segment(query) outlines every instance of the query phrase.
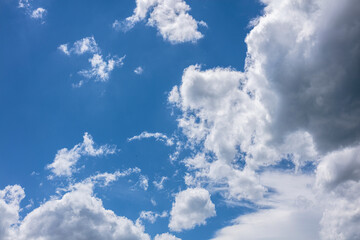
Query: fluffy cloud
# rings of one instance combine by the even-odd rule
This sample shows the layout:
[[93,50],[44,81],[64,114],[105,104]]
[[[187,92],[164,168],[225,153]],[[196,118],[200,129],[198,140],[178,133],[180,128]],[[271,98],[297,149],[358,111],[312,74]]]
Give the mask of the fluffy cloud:
[[143,73],[143,69],[140,65],[139,67],[137,67],[134,71],[135,74],[140,75]]
[[164,233],[159,235],[158,233],[155,237],[154,240],[180,240],[182,239],[178,238],[175,236],[171,234],[167,233]]
[[[357,81],[360,77],[360,44],[358,40],[360,33],[359,4],[354,0],[336,2],[321,0],[312,1],[304,0],[289,1],[264,0],[264,15],[252,21],[253,27],[246,39],[248,50],[245,69],[243,73],[230,68],[217,68],[202,70],[199,65],[191,66],[184,70],[181,84],[173,88],[169,95],[169,101],[182,111],[177,124],[188,140],[187,146],[193,151],[193,155],[183,160],[188,170],[185,181],[188,186],[200,186],[212,191],[219,191],[228,201],[247,199],[260,206],[270,206],[270,210],[261,210],[251,215],[240,217],[235,224],[219,232],[217,239],[232,239],[237,236],[241,235],[248,239],[260,239],[258,228],[271,239],[287,239],[292,238],[289,231],[283,231],[284,223],[302,239],[357,239],[356,227],[358,223],[359,210],[358,206],[359,190],[359,151],[360,87]],[[307,195],[305,203],[311,203],[309,210],[300,210],[290,202],[281,200],[282,206],[273,205],[274,197],[269,198],[272,192],[271,184],[261,180],[269,166],[281,168],[280,161],[285,159],[295,164],[293,186],[302,182],[303,166],[310,162],[315,165],[320,162],[316,172],[316,189]],[[288,183],[280,180],[275,190],[283,189],[282,193],[276,192],[276,197],[285,196],[292,191],[286,187]],[[308,222],[314,223],[309,235],[299,234],[309,227]],[[315,177],[309,182],[315,184]],[[283,216],[277,221],[271,220]]]
[[140,214],[139,218],[136,221],[137,224],[142,224],[142,220],[146,220],[150,222],[151,223],[155,223],[158,217],[163,218],[168,216],[168,213],[165,211],[161,213],[161,214],[150,211],[142,211]]
[[171,216],[169,224],[169,228],[174,231],[180,231],[194,228],[197,225],[201,225],[206,224],[206,219],[212,217],[216,215],[215,206],[211,201],[209,192],[207,190],[200,188],[190,188],[178,193],[175,198],[170,215]]
[[163,39],[168,41],[174,44],[186,42],[195,42],[204,36],[198,30],[198,25],[207,25],[202,21],[198,22],[189,14],[190,8],[184,0],[136,0],[136,7],[132,16],[128,17],[125,21],[121,22],[117,20],[112,24],[115,29],[120,29],[124,31],[127,31],[133,27],[136,23],[145,19],[148,15],[150,15],[147,20],[147,25],[152,26],[157,28]]
[[347,239],[354,240],[359,238],[360,236],[358,229],[360,222],[359,218],[360,214],[360,199],[359,195],[360,189],[360,145],[351,147],[335,151],[323,157],[317,169],[317,177],[316,182],[317,186],[321,192],[324,199],[326,199],[325,204],[325,210],[321,222],[323,228],[321,232],[322,239],[330,240],[335,239]]
[[11,227],[19,222],[20,201],[25,197],[24,189],[18,185],[14,185],[12,186],[8,186],[4,189],[0,191],[0,239],[4,240],[8,240],[13,239],[14,233],[14,229]]
[[38,8],[34,10],[33,9],[31,16],[31,18],[40,19],[42,19],[45,15],[47,11],[45,10],[47,9],[42,8]]
[[[68,44],[61,44],[58,48],[60,51],[69,56],[72,54],[81,55],[87,53],[91,53],[92,57],[88,59],[89,63],[90,63],[91,67],[90,69],[85,69],[78,72],[82,76],[89,79],[93,79],[96,81],[104,82],[108,81],[110,77],[110,73],[117,67],[121,67],[126,56],[120,57],[116,56],[110,56],[112,55],[107,56],[105,60],[102,54],[101,55],[101,50],[95,40],[93,36],[91,37],[86,37],[75,42],[71,48]],[[77,87],[77,88],[82,86],[85,81],[82,80],[76,84],[73,84],[73,87]]]
[[58,151],[53,162],[47,166],[47,169],[51,170],[55,176],[70,176],[76,171],[75,166],[79,159],[83,156],[90,156],[94,157],[99,156],[104,156],[110,154],[114,154],[116,150],[115,146],[103,145],[97,148],[96,149],[95,144],[91,135],[86,132],[83,137],[83,142],[75,145],[71,150],[64,148]]
[[19,186],[9,186],[0,191],[0,212],[2,217],[0,219],[0,239],[7,239],[24,240],[47,239],[51,240],[62,239],[113,239],[150,240],[149,235],[145,233],[142,225],[134,223],[125,217],[117,216],[113,211],[105,209],[100,199],[94,196],[93,188],[97,185],[106,186],[111,182],[116,180],[120,177],[128,176],[130,174],[139,172],[139,168],[132,168],[122,172],[118,171],[114,173],[103,173],[88,178],[83,181],[70,186],[62,196],[54,196],[26,215],[24,219],[20,222],[18,214],[20,210],[19,204],[25,195],[23,189]]

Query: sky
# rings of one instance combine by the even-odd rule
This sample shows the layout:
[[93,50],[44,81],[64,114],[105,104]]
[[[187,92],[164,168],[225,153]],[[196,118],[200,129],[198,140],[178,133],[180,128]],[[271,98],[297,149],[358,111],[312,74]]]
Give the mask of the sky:
[[359,240],[360,208],[360,5],[357,0],[216,0],[208,1],[172,0],[78,0],[0,0],[0,240],[116,239],[133,240],[184,240],[191,239],[228,240],[289,240]]

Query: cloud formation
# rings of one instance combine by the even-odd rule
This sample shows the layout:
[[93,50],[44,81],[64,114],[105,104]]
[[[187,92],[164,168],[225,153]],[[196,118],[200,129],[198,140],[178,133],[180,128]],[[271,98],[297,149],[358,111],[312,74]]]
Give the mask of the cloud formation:
[[189,188],[177,194],[170,213],[170,217],[169,228],[174,231],[179,231],[191,229],[198,225],[202,225],[206,224],[206,219],[207,219],[216,215],[215,206],[211,201],[209,192],[207,190],[200,188]]
[[48,168],[53,174],[53,176],[58,176],[56,177],[64,176],[68,177],[72,175],[76,170],[75,166],[81,157],[86,156],[90,156],[94,157],[105,156],[109,154],[114,154],[116,151],[116,147],[108,145],[103,145],[97,148],[95,144],[91,135],[86,132],[83,137],[83,142],[75,145],[71,150],[64,148],[58,151],[53,162],[47,166],[47,170]]
[[136,0],[136,7],[132,16],[128,17],[123,21],[116,20],[113,24],[113,28],[127,31],[134,27],[135,24],[146,19],[147,17],[147,25],[149,26],[156,27],[163,39],[173,44],[188,42],[195,42],[203,37],[202,33],[198,31],[199,25],[206,26],[206,24],[202,21],[198,22],[189,14],[190,8],[184,0]]
[[[126,56],[121,57],[108,55],[105,59],[101,53],[101,50],[96,42],[94,36],[90,37],[86,37],[75,42],[71,48],[68,44],[62,44],[57,48],[66,55],[69,56],[72,54],[81,55],[88,53],[92,53],[92,57],[88,59],[91,66],[90,69],[83,69],[77,73],[88,79],[93,79],[100,82],[105,82],[109,80],[111,72],[117,67],[121,67]],[[85,81],[81,80],[77,84],[73,84],[73,87],[81,87]]]

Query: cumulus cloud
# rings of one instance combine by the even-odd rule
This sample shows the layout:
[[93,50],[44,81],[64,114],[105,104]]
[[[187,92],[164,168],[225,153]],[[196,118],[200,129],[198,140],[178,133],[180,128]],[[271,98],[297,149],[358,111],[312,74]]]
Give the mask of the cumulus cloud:
[[136,140],[140,140],[150,138],[155,138],[156,141],[161,141],[165,143],[166,145],[171,146],[175,143],[174,142],[173,138],[171,138],[162,133],[154,132],[156,133],[150,133],[146,131],[145,131],[138,135],[128,138],[129,143],[130,142]]
[[132,16],[128,17],[123,21],[116,20],[113,24],[114,29],[120,29],[124,31],[127,31],[134,27],[135,24],[146,19],[147,17],[147,25],[157,28],[163,39],[168,41],[174,44],[186,42],[195,42],[204,36],[202,33],[198,31],[198,25],[206,26],[206,23],[202,21],[198,22],[189,14],[190,8],[184,0],[136,0],[136,7]]
[[158,233],[155,237],[154,240],[180,240],[182,239],[178,238],[175,236],[171,234],[167,233],[164,233],[159,235]]
[[0,211],[1,215],[0,222],[0,239],[18,240],[47,239],[51,240],[60,239],[129,239],[150,240],[149,235],[144,232],[144,227],[140,224],[136,224],[125,217],[117,216],[113,211],[105,209],[100,199],[96,197],[93,190],[95,185],[106,186],[120,177],[124,177],[133,173],[137,173],[141,170],[137,168],[131,168],[124,171],[117,171],[114,173],[103,173],[92,176],[82,181],[69,186],[64,194],[59,196],[54,196],[26,215],[23,220],[19,221],[20,202],[25,196],[24,190],[19,185],[7,186],[4,190],[0,190]]
[[179,231],[191,229],[198,225],[202,225],[206,224],[206,219],[207,219],[216,215],[215,206],[210,199],[210,195],[208,191],[202,188],[190,188],[178,193],[175,198],[175,202],[173,204],[172,209],[170,213],[170,217],[169,228],[174,231]]
[[[358,66],[360,59],[360,21],[359,17],[360,5],[353,0],[334,2],[322,0],[310,1],[304,0],[292,1],[264,0],[264,14],[251,22],[253,27],[246,39],[248,50],[244,72],[220,67],[204,70],[198,65],[191,66],[184,70],[181,85],[173,87],[168,98],[170,103],[182,111],[178,119],[178,125],[188,141],[186,146],[194,153],[183,161],[188,170],[184,180],[188,186],[205,187],[209,190],[220,192],[228,201],[248,199],[257,205],[264,206],[275,199],[267,197],[273,192],[271,186],[260,180],[266,169],[275,167],[282,168],[281,160],[291,161],[294,165],[293,173],[297,181],[301,182],[301,171],[312,171],[303,167],[309,163],[315,165],[320,162],[316,172],[316,191],[307,197],[321,213],[313,215],[293,207],[290,202],[282,201],[283,207],[270,204],[271,209],[259,211],[249,216],[240,217],[238,223],[219,233],[218,239],[232,239],[236,236],[243,234],[249,239],[259,239],[257,226],[274,239],[289,239],[290,233],[286,231],[281,235],[282,223],[288,223],[293,232],[299,232],[300,239],[355,239],[359,237],[356,233],[357,218],[359,210],[357,206],[359,177],[358,160],[360,98],[358,81],[360,73]],[[317,223],[320,228],[312,228],[310,238],[300,233],[304,227],[308,227],[307,222]],[[286,222],[270,220],[283,215]],[[279,190],[288,183],[280,181]],[[303,223],[295,217],[304,216]],[[311,181],[315,183],[315,177]]]
[[51,170],[54,176],[71,176],[76,170],[75,166],[81,157],[86,156],[90,156],[94,157],[105,156],[109,154],[114,154],[116,151],[116,147],[108,145],[103,145],[97,148],[95,144],[91,135],[86,132],[83,137],[83,142],[75,145],[71,150],[64,148],[58,151],[53,162],[51,164],[47,165],[47,169]]
[[42,19],[45,15],[47,11],[46,10],[46,9],[39,7],[41,8],[38,8],[32,11],[31,18],[40,19]]
[[149,185],[148,181],[149,181],[148,177],[143,175],[140,175],[139,182],[139,186],[146,191],[147,191]]
[[[71,48],[68,44],[61,44],[58,48],[59,50],[68,56],[72,54],[81,55],[88,53],[92,54],[92,57],[88,59],[90,65],[90,69],[84,69],[78,72],[81,76],[89,79],[93,79],[96,81],[105,82],[109,80],[111,72],[117,67],[121,67],[124,63],[125,55],[122,57],[108,55],[105,59],[101,53],[101,50],[98,45],[93,36],[89,37],[85,37],[75,42]],[[80,88],[84,83],[83,79],[76,84],[72,84],[74,88]]]
[[21,186],[17,185],[7,186],[2,190],[0,190],[0,239],[7,240],[11,240],[14,235],[14,231],[13,226],[18,224],[19,220],[20,202],[25,196],[24,190]]

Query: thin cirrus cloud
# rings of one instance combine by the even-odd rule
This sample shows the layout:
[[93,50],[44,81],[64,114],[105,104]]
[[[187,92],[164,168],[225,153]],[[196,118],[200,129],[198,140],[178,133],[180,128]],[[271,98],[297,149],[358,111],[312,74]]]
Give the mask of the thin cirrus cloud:
[[[101,53],[101,50],[96,42],[94,36],[90,37],[86,37],[75,42],[71,48],[68,44],[62,44],[57,48],[66,55],[69,56],[73,54],[78,55],[82,55],[88,53],[93,54],[88,60],[91,67],[88,69],[79,70],[78,74],[88,79],[92,79],[98,82],[105,82],[109,80],[111,72],[117,67],[121,67],[126,56],[121,57],[108,55],[105,59]],[[73,87],[80,87],[84,84],[84,80],[80,80],[77,84],[73,84]]]
[[[192,148],[193,154],[183,161],[188,170],[185,180],[188,186],[207,186],[209,191],[219,191],[226,201],[232,204],[241,204],[242,199],[270,209],[259,209],[255,213],[240,216],[233,224],[218,231],[214,239],[224,240],[243,236],[248,239],[359,239],[358,226],[359,173],[358,154],[360,132],[358,103],[360,98],[358,88],[360,52],[358,37],[360,33],[358,16],[360,5],[353,0],[334,2],[322,0],[312,1],[272,1],[262,1],[265,5],[264,15],[252,21],[253,27],[246,39],[248,49],[244,73],[234,69],[221,67],[205,70],[199,65],[190,66],[184,71],[181,84],[173,88],[169,95],[168,101],[183,112],[178,118],[178,125]],[[283,172],[280,162],[284,159],[294,165],[293,172]],[[314,165],[315,171],[303,167]],[[287,187],[289,183],[296,189]],[[284,225],[288,226],[287,231],[283,229]]]
[[127,31],[134,27],[136,23],[147,19],[147,25],[149,26],[156,27],[163,39],[173,44],[188,42],[195,42],[202,38],[203,34],[198,29],[199,26],[206,26],[206,23],[202,21],[197,21],[188,13],[190,10],[190,6],[183,0],[153,0],[149,1],[145,0],[136,0],[136,7],[132,16],[129,17],[122,21],[116,20],[113,24],[113,28],[118,30]]

